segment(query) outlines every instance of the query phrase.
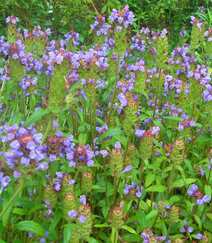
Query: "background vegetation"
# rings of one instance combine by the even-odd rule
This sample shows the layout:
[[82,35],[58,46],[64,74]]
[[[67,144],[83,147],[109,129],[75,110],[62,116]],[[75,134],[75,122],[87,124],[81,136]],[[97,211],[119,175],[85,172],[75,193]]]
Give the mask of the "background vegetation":
[[108,15],[113,8],[120,8],[127,4],[136,16],[136,22],[133,28],[138,29],[142,26],[146,26],[157,29],[168,28],[171,47],[175,46],[178,41],[178,32],[184,27],[190,31],[191,27],[189,21],[191,15],[195,15],[207,21],[211,26],[212,20],[212,14],[210,10],[212,5],[210,0],[100,0],[102,1],[94,0],[26,0],[0,0],[0,34],[5,34],[5,17],[12,15],[19,17],[24,28],[31,29],[36,25],[40,25],[44,28],[50,27],[57,37],[72,30],[78,31],[81,35],[83,39],[88,37],[89,29],[90,25],[97,14],[103,14]]

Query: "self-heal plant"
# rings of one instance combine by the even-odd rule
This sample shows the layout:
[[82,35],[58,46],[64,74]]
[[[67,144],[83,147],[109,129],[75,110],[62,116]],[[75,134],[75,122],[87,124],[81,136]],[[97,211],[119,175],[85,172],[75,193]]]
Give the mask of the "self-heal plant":
[[212,113],[211,65],[210,60],[211,28],[207,28],[207,24],[195,17],[191,17],[192,32],[190,37],[183,30],[180,34],[181,38],[176,48],[170,50],[169,39],[170,34],[166,28],[156,31],[144,26],[135,33],[134,22],[136,18],[127,5],[121,10],[113,9],[110,17],[98,15],[91,26],[90,40],[83,42],[81,37],[77,32],[69,31],[61,39],[53,38],[51,29],[43,30],[39,25],[30,30],[18,28],[18,19],[13,16],[7,18],[8,29],[7,37],[0,37],[0,114],[0,226],[0,239],[6,242],[94,242],[168,242],[212,241],[211,220],[212,148],[211,135]]

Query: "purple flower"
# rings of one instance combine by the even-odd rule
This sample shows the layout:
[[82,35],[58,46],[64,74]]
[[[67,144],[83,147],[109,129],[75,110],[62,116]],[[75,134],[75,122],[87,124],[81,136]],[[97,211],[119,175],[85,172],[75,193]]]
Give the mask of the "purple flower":
[[193,232],[193,228],[187,225],[184,225],[180,230],[181,233],[192,233]]
[[41,239],[40,237],[40,243],[46,243],[46,239],[42,237]]
[[64,174],[62,173],[64,172],[56,172],[56,174],[57,178],[62,179],[63,179]]
[[77,182],[73,179],[70,179],[69,181],[69,185],[73,185]]
[[143,243],[150,243],[150,235],[144,232],[142,232],[140,236],[143,238]]
[[116,25],[116,31],[119,32],[122,30],[122,27],[126,28],[134,22],[134,16],[133,12],[129,11],[129,7],[126,5],[123,9],[119,11],[115,9],[113,9],[111,14],[109,18],[111,22],[111,23]]
[[154,126],[151,128],[152,134],[153,135],[158,135],[160,131],[160,127],[156,126]]
[[49,166],[47,162],[42,162],[44,163],[39,163],[39,165],[37,167],[38,170],[42,170],[43,171],[47,170]]
[[36,94],[37,90],[36,92],[37,79],[36,77],[26,76],[21,80],[20,84],[19,84],[23,91],[26,96],[29,96],[31,94]]
[[198,240],[203,240],[204,239],[204,235],[202,233],[198,233],[194,235],[194,238]]
[[212,85],[209,84],[204,87],[206,88],[203,92],[203,99],[207,102],[212,101]]
[[131,166],[133,165],[127,165],[122,171],[122,173],[126,173],[131,171],[133,167]]
[[20,177],[21,175],[22,174],[18,171],[14,171],[13,174],[13,175],[15,179]]
[[17,24],[18,21],[19,23],[19,18],[15,16],[8,16],[6,19],[6,23],[9,24],[7,23],[15,25]]
[[26,146],[26,148],[30,150],[34,150],[36,148],[36,144],[32,141],[29,141]]
[[4,176],[4,173],[2,172],[0,172],[0,190],[4,190],[9,184],[10,180],[10,177],[8,176]]
[[71,218],[76,218],[78,214],[79,213],[75,210],[71,210],[68,212],[68,216]]
[[88,167],[92,167],[94,165],[94,161],[92,160],[88,160],[86,163]]
[[30,159],[26,157],[22,157],[20,161],[21,164],[25,166],[28,166],[30,163]]
[[121,143],[118,141],[117,141],[114,146],[116,150],[120,150],[121,148]]
[[57,181],[54,183],[54,190],[57,192],[61,190],[61,182]]
[[101,127],[96,127],[96,131],[101,134],[102,134],[108,130],[108,126],[105,124]]
[[33,135],[33,138],[35,142],[40,144],[42,141],[43,135],[41,133],[37,133]]
[[124,193],[125,195],[129,194],[131,187],[131,186],[127,184],[126,186],[125,184]]
[[144,136],[145,132],[145,130],[140,129],[136,129],[135,133],[136,137],[140,138]]
[[211,197],[207,195],[205,195],[201,198],[196,200],[197,205],[203,205],[205,203],[209,203],[211,201]]
[[142,190],[141,192],[140,188],[137,188],[136,195],[137,198],[140,198],[142,195]]
[[127,195],[131,192],[132,189],[134,194],[137,198],[140,198],[142,195],[142,188],[137,185],[137,184],[133,182],[130,184],[126,184],[124,190],[124,194]]
[[70,41],[74,46],[78,46],[79,44],[79,33],[73,32],[74,31],[70,32],[69,32],[66,34],[65,34],[64,38],[65,36],[65,41],[66,47]]
[[127,106],[128,102],[124,94],[122,93],[121,92],[118,96],[118,98],[120,102],[122,107],[123,107]]
[[109,153],[107,150],[100,150],[99,153],[103,158],[107,157]]
[[83,215],[80,215],[78,218],[79,222],[81,223],[85,223],[85,222],[87,219],[87,217]]
[[17,140],[13,140],[10,144],[10,147],[14,149],[19,149],[20,148],[20,144]]
[[74,161],[70,161],[69,164],[70,167],[76,167],[76,162]]
[[195,184],[191,184],[193,185],[190,185],[187,191],[187,193],[189,196],[193,196],[198,190],[198,186]]
[[85,195],[81,195],[80,198],[80,203],[84,205],[86,205],[86,196]]

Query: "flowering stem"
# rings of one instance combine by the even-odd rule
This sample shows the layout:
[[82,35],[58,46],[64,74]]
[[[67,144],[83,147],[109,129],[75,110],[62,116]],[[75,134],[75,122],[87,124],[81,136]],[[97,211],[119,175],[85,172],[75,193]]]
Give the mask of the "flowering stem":
[[91,0],[90,2],[95,11],[97,15],[101,15],[100,14],[96,7],[95,6],[94,2]]
[[112,226],[111,237],[111,242],[113,243],[117,243],[118,241],[118,229],[113,227]]

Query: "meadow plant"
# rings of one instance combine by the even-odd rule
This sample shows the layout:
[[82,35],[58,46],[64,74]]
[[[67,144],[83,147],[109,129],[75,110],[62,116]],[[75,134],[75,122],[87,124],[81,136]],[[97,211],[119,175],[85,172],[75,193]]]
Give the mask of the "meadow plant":
[[113,10],[109,17],[97,16],[91,26],[91,35],[94,40],[93,46],[81,46],[78,33],[69,32],[61,40],[51,40],[51,30],[43,30],[38,26],[32,30],[18,29],[18,19],[13,16],[7,17],[8,31],[7,37],[0,37],[0,56],[1,60],[0,81],[0,235],[1,242],[59,242],[70,243],[87,242],[91,243],[104,242],[168,242],[212,242],[212,209],[211,205],[212,187],[212,96],[211,69],[211,29],[206,29],[206,25],[195,17],[191,17],[192,31],[191,40],[186,40],[170,52],[168,46],[167,29],[155,32],[145,26],[133,36],[130,30],[135,18],[127,5],[121,10]]

